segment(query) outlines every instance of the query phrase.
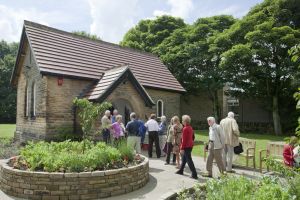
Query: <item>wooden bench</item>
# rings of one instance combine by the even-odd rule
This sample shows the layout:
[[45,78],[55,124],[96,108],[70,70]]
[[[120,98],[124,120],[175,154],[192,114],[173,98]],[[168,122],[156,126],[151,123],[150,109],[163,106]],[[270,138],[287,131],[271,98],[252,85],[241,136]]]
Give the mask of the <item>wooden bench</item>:
[[[267,143],[267,148],[263,150],[260,150],[259,152],[260,170],[261,174],[262,172],[262,165],[265,159],[266,158],[271,157],[269,156],[274,157],[275,161],[282,162],[283,162],[283,154],[284,142],[274,142],[272,141]],[[267,171],[269,171],[269,167],[267,165]],[[264,154],[266,155],[263,155]]]
[[[246,165],[248,168],[249,164],[249,160],[251,159],[253,160],[253,164],[254,168],[256,168],[255,159],[256,141],[254,140],[243,138],[240,137],[238,141],[242,143],[244,152],[239,155],[245,157],[246,161]],[[204,161],[206,161],[207,155],[207,150],[205,148],[206,143],[204,146]]]
[[256,141],[254,140],[243,138],[240,137],[239,140],[243,147],[243,153],[239,154],[240,156],[245,157],[246,161],[246,165],[248,168],[249,164],[249,160],[252,160],[254,169],[256,168],[255,154],[256,152]]

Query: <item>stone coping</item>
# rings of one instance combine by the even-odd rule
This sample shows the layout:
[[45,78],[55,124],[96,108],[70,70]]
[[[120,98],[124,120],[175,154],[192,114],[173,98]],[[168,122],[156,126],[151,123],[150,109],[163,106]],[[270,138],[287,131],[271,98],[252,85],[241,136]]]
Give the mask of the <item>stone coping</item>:
[[141,155],[144,159],[143,162],[137,165],[126,168],[115,169],[103,171],[99,171],[75,173],[57,173],[26,171],[12,168],[6,163],[0,163],[0,189],[7,194],[12,196],[29,199],[42,199],[40,200],[49,199],[66,199],[70,200],[83,199],[96,199],[118,195],[130,192],[145,186],[149,179],[149,162],[148,158]]

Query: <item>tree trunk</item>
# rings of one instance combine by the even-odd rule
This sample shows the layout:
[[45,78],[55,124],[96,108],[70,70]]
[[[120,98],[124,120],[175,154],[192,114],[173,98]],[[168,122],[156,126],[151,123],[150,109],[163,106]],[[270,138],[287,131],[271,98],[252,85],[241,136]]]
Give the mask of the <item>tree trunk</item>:
[[214,92],[213,104],[213,108],[214,116],[216,120],[216,122],[220,122],[219,121],[221,117],[221,113],[219,101],[218,96],[218,92],[216,89]]
[[276,96],[273,96],[273,103],[272,110],[273,118],[274,130],[276,135],[280,135],[282,134],[282,130],[280,117],[279,113],[278,100],[278,96],[274,95]]

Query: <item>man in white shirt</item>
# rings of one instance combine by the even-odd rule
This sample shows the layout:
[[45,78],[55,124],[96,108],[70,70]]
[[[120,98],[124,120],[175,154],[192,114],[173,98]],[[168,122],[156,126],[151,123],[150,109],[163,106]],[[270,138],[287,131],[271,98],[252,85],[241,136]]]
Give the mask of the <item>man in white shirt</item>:
[[222,157],[222,153],[224,146],[224,134],[222,129],[219,125],[215,123],[215,118],[213,117],[208,117],[207,119],[209,127],[209,141],[208,152],[208,156],[206,164],[206,168],[208,172],[208,177],[212,177],[212,173],[213,161],[215,158],[218,167],[221,174],[223,173],[225,169]]
[[160,158],[161,154],[161,152],[159,144],[159,138],[158,134],[159,128],[158,122],[155,120],[156,116],[155,114],[151,114],[150,119],[145,123],[145,127],[147,128],[149,136],[149,142],[148,155],[150,159],[152,156],[153,143],[155,143],[155,146],[157,158]]

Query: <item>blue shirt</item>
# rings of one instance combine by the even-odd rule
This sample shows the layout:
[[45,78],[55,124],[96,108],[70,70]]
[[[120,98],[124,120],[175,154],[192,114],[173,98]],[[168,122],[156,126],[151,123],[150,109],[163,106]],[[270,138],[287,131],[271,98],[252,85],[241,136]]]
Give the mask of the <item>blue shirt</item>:
[[143,121],[142,120],[138,120],[139,124],[139,136],[141,136],[141,143],[143,143],[145,138],[145,136],[147,129],[145,126]]
[[129,122],[128,123],[126,126],[126,131],[128,132],[128,136],[139,136],[139,124],[138,120],[133,120]]
[[165,122],[161,122],[159,126],[159,132],[158,130],[159,135],[165,135],[166,133],[167,124]]
[[113,115],[111,120],[112,122],[112,124],[116,122],[116,117],[117,116]]

